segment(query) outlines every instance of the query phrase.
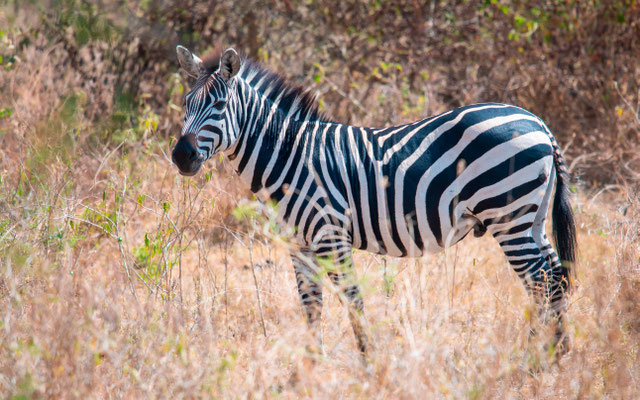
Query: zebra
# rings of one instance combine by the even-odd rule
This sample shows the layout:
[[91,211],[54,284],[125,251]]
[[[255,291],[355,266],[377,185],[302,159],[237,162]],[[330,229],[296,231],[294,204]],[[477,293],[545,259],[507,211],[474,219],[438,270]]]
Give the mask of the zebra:
[[[358,348],[364,358],[370,345],[365,329],[363,299],[353,271],[353,248],[396,257],[415,257],[438,252],[462,240],[471,230],[476,237],[488,232],[497,240],[508,261],[538,305],[540,318],[555,328],[554,345],[566,350],[568,342],[563,326],[567,293],[571,286],[577,243],[573,212],[569,201],[568,170],[560,147],[546,124],[537,116],[517,106],[495,103],[469,105],[412,123],[384,128],[357,127],[335,122],[322,113],[310,92],[291,84],[280,75],[245,57],[241,58],[232,47],[205,62],[182,45],[176,48],[180,66],[197,81],[185,97],[185,117],[182,131],[171,156],[181,175],[193,176],[212,155],[223,152],[253,193],[260,193],[278,205],[278,222],[292,229],[294,247],[290,251],[300,297],[308,325],[322,346],[319,320],[321,316],[323,287],[319,274],[324,271],[346,301]],[[544,227],[552,197],[553,234],[558,254],[549,242]]]

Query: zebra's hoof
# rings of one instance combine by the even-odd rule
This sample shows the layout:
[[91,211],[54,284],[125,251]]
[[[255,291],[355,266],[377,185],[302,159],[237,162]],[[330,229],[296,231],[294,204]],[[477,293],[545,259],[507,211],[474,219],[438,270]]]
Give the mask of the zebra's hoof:
[[569,338],[566,334],[562,333],[556,337],[553,346],[553,354],[558,360],[570,351],[570,342]]

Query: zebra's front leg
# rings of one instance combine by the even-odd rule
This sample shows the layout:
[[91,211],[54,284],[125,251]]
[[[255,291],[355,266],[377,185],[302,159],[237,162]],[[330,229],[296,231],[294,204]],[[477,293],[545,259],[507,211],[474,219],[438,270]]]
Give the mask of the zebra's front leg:
[[322,288],[320,272],[313,254],[307,250],[296,251],[291,253],[292,260],[296,277],[298,291],[305,314],[308,325],[314,337],[317,347],[316,352],[322,353],[322,331],[321,327],[322,299]]
[[350,320],[357,344],[364,361],[366,362],[366,356],[369,345],[368,337],[365,328],[364,305],[362,296],[353,265],[350,247],[337,249],[335,256],[335,262],[338,267],[338,271],[330,271],[329,276],[334,285],[339,288],[342,292],[340,299],[342,303],[346,300]]

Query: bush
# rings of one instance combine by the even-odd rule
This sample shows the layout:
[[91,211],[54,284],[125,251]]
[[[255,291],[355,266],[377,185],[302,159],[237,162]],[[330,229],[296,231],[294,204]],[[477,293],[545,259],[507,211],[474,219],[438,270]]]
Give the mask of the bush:
[[[65,71],[54,79],[53,85],[74,75],[74,83],[57,89],[59,99],[79,90],[87,95],[86,115],[91,121],[110,116],[137,125],[122,107],[145,108],[158,116],[158,132],[165,137],[179,131],[181,95],[190,82],[179,74],[174,47],[179,42],[201,53],[218,46],[231,45],[318,93],[322,106],[334,118],[347,122],[376,125],[402,123],[472,102],[495,101],[517,104],[541,116],[551,127],[588,182],[618,182],[633,175],[640,167],[637,148],[640,124],[639,107],[640,5],[631,0],[612,2],[487,0],[483,3],[435,1],[422,5],[412,1],[361,1],[257,2],[176,0],[105,2],[89,0],[49,0],[25,2],[12,1],[4,9],[4,19],[15,22],[13,31],[4,33],[3,64],[7,69],[45,57],[55,71]],[[31,52],[39,54],[33,60],[26,56]],[[7,35],[14,47],[7,47]]]

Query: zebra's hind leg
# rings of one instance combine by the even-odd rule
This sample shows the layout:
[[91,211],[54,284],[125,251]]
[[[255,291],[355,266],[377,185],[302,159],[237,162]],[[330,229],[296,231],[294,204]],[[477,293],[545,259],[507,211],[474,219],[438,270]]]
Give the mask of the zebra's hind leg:
[[[532,236],[546,262],[544,295],[545,301],[545,307],[541,309],[543,322],[549,324],[553,324],[555,329],[554,334],[554,341],[555,353],[560,356],[567,352],[569,347],[569,339],[564,330],[564,319],[566,308],[566,301],[567,291],[569,287],[568,277],[560,259],[548,239],[545,232],[545,223],[552,185],[550,185],[547,192],[541,208],[537,212],[532,225]],[[553,176],[551,181],[553,184]]]
[[542,323],[555,325],[555,340],[554,345],[560,345],[557,351],[561,353],[567,350],[567,340],[564,334],[563,325],[563,318],[566,306],[566,291],[568,283],[563,276],[561,263],[559,259],[544,233],[544,218],[538,223],[515,220],[508,224],[511,228],[495,231],[496,224],[488,228],[498,241],[513,269],[523,281],[528,292],[532,294],[539,308],[539,316]]
[[307,322],[316,342],[317,349],[312,349],[313,353],[322,353],[322,340],[321,317],[323,301],[322,298],[322,287],[320,269],[316,262],[313,253],[307,250],[301,250],[299,251],[291,252],[291,256],[296,277],[298,291],[302,305],[304,309]]
[[511,266],[522,280],[527,290],[533,297],[539,309],[539,319],[544,325],[554,327],[554,335],[553,344],[557,350],[556,354],[560,355],[566,352],[568,343],[563,331],[563,319],[565,308],[565,295],[566,287],[561,272],[561,265],[555,252],[548,242],[540,239],[541,247],[532,228],[528,228],[520,232],[512,233],[513,229],[519,229],[523,225],[517,225],[510,230],[498,232],[494,234],[505,254]]
[[545,234],[545,222],[552,196],[556,177],[555,168],[551,167],[550,173],[541,175],[540,187],[519,198],[515,198],[506,208],[510,211],[496,215],[495,211],[487,211],[482,220],[484,225],[499,243],[511,266],[522,280],[528,292],[532,294],[539,308],[540,321],[555,328],[554,343],[557,356],[567,351],[568,343],[563,327],[568,282],[563,266]]
[[546,307],[542,309],[543,313],[542,320],[546,323],[552,323],[555,329],[553,346],[555,347],[555,354],[560,356],[567,352],[569,347],[569,339],[564,330],[564,318],[566,310],[566,298],[569,285],[568,276],[562,263],[556,252],[549,242],[545,232],[545,223],[554,188],[556,181],[556,171],[554,166],[551,171],[544,195],[534,218],[531,230],[532,236],[546,262],[547,269],[544,295],[546,300]]
[[550,267],[550,274],[546,288],[545,297],[548,301],[548,305],[542,310],[544,313],[542,317],[543,322],[553,324],[554,328],[554,339],[553,344],[555,348],[555,353],[560,356],[566,353],[569,348],[569,338],[564,329],[564,323],[566,308],[566,298],[568,287],[568,282],[566,276],[563,272],[563,268],[562,263],[549,241],[544,231],[536,233],[534,228],[534,238],[538,244],[545,259]]

